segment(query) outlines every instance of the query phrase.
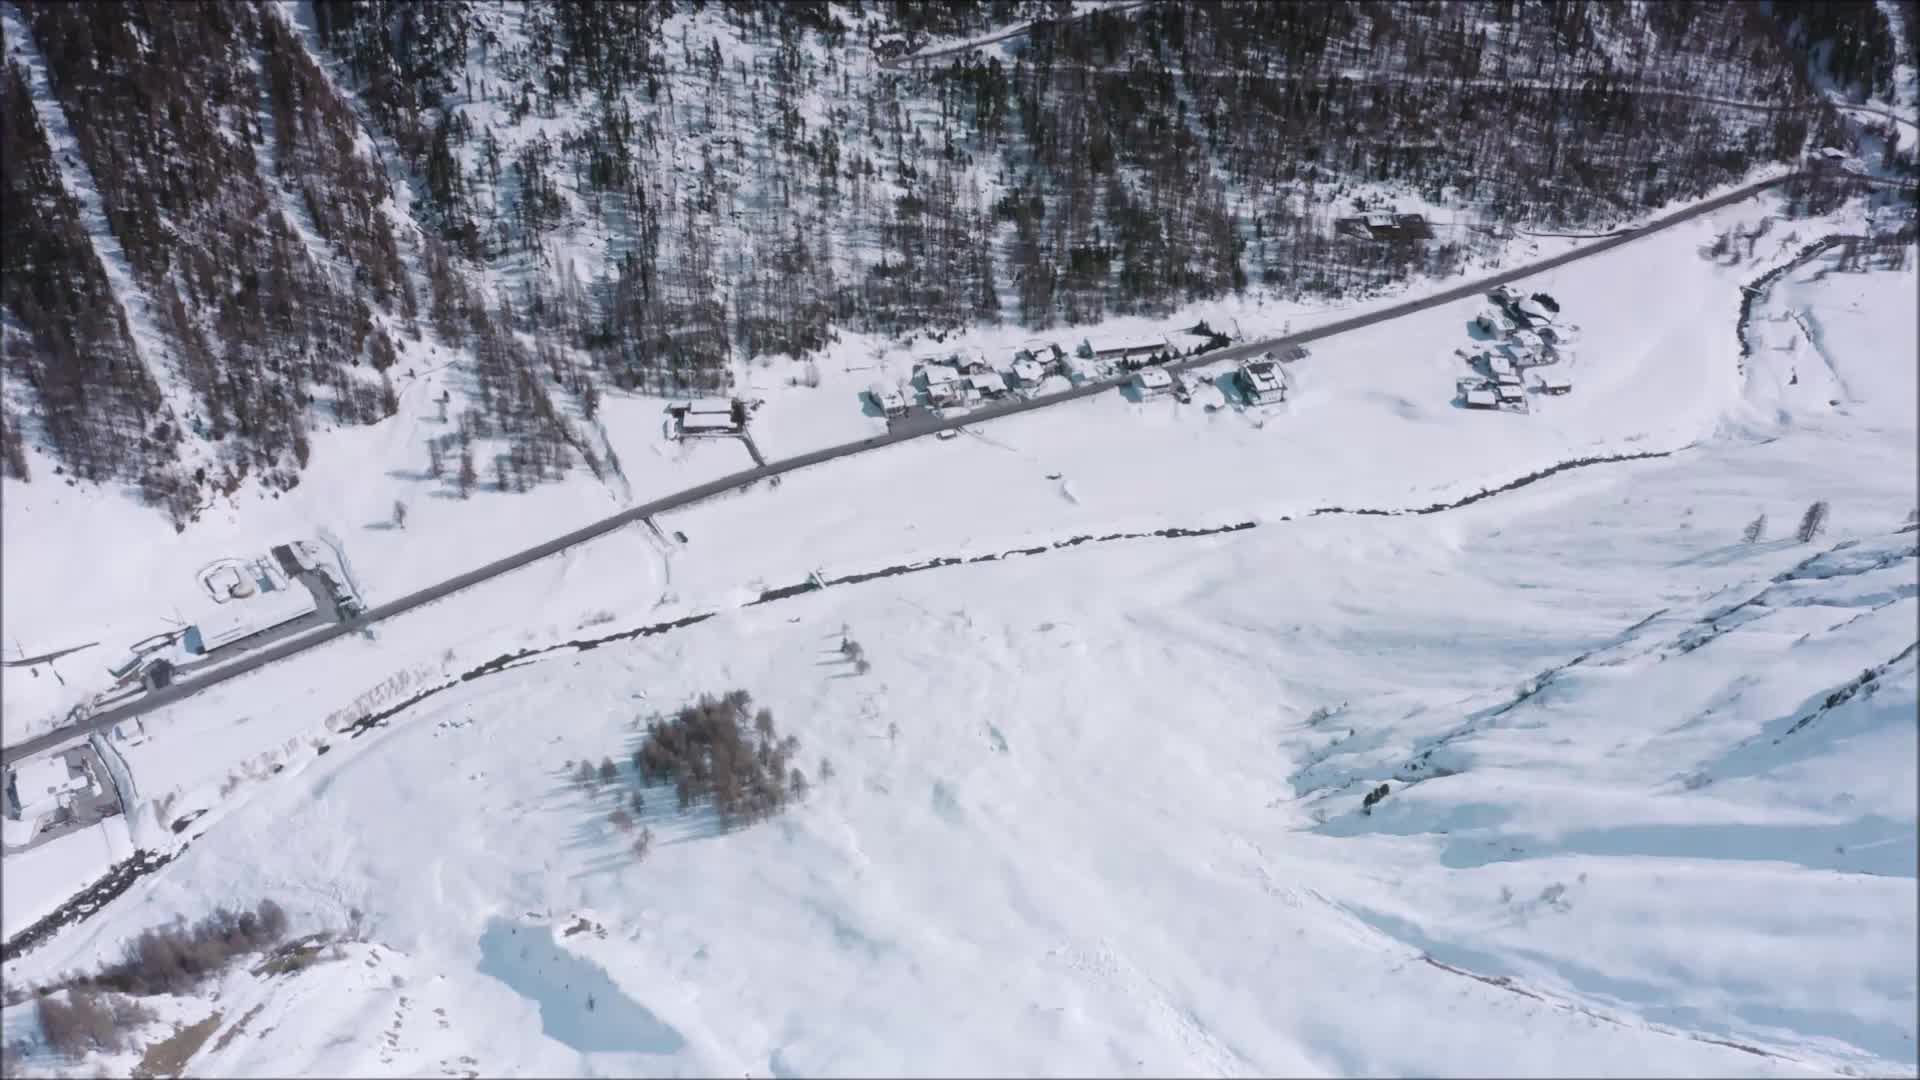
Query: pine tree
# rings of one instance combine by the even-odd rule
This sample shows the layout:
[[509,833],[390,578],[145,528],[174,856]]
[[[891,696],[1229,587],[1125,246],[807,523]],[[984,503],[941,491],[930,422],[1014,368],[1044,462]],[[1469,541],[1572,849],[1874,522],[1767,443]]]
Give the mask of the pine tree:
[[1829,511],[1828,503],[1822,499],[1811,504],[1804,513],[1796,531],[1797,540],[1801,543],[1809,543],[1824,531]]

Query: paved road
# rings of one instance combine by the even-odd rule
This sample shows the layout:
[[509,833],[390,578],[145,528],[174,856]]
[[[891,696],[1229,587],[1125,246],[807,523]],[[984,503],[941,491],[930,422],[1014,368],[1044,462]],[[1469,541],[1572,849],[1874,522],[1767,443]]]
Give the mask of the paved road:
[[[938,433],[1097,395],[1122,386],[1130,376],[1116,376],[1047,395],[989,405],[963,415],[925,421],[862,440],[827,447],[760,465],[636,506],[523,551],[502,558],[305,635],[272,644],[189,681],[183,681],[103,711],[83,721],[0,750],[0,763],[9,762],[183,699],[211,687],[373,625],[640,521],[796,470]],[[1310,342],[1428,310],[1578,261],[1692,220],[1805,174],[1789,174],[1749,185],[1567,253],[1478,279],[1446,290],[1281,337],[1241,344],[1168,363],[1165,368],[1180,370],[1253,356],[1279,345]],[[1896,186],[1893,182],[1854,177],[1858,181]]]

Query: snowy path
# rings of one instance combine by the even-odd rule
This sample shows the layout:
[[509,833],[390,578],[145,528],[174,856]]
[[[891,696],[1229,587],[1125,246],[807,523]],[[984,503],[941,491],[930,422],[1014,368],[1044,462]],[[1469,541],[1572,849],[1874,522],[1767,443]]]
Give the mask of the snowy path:
[[154,376],[176,426],[198,411],[187,381],[176,370],[166,340],[154,321],[152,307],[143,289],[138,285],[122,245],[109,222],[92,175],[65,112],[51,88],[48,69],[24,18],[12,4],[0,5],[0,22],[4,27],[10,60],[20,63],[27,73],[31,98],[63,187],[79,207],[80,219],[100,265],[124,315],[136,357]]

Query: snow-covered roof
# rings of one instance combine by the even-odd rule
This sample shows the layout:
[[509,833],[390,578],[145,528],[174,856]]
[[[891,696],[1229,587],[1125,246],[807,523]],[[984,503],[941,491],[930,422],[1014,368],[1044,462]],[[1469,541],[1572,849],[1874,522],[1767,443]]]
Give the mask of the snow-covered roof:
[[1515,306],[1521,312],[1531,318],[1544,322],[1551,322],[1554,314],[1541,302],[1531,297],[1527,297],[1518,301]]
[[1483,388],[1466,390],[1464,397],[1465,402],[1470,405],[1491,405],[1496,404],[1498,399],[1492,390]]
[[23,806],[29,808],[54,798],[63,793],[83,789],[88,785],[85,777],[72,777],[65,759],[57,755],[47,755],[26,760],[13,768],[15,788]]
[[701,414],[726,414],[730,416],[732,412],[732,403],[729,399],[715,398],[702,398],[689,401],[687,407],[688,415]]
[[1499,400],[1506,401],[1522,400],[1524,393],[1522,386],[1516,382],[1511,383],[1503,381],[1495,385],[1494,391]]
[[1540,335],[1531,330],[1521,330],[1514,333],[1510,340],[1516,345],[1531,349],[1536,349],[1543,346],[1544,342]]
[[1015,362],[1012,370],[1016,377],[1027,383],[1037,383],[1045,377],[1045,370],[1038,362],[1027,360]]
[[922,370],[927,383],[931,387],[938,384],[955,382],[960,379],[959,372],[954,368],[944,363],[927,364]]
[[680,421],[681,431],[703,431],[730,430],[735,426],[730,414],[697,413],[689,411]]
[[1151,389],[1162,389],[1171,387],[1172,379],[1168,372],[1159,368],[1147,368],[1137,372],[1136,381],[1141,387]]
[[967,377],[968,383],[975,389],[983,393],[1000,393],[1006,390],[1004,379],[996,373],[979,373]]
[[1491,369],[1496,373],[1503,373],[1512,371],[1512,360],[1504,354],[1496,353],[1490,356],[1489,363]]
[[1569,376],[1561,372],[1543,372],[1540,377],[1543,385],[1552,388],[1570,388],[1572,384]]
[[1272,362],[1261,361],[1243,365],[1242,370],[1250,384],[1257,391],[1264,392],[1281,389],[1282,384],[1278,370]]
[[304,586],[293,586],[260,593],[244,601],[230,602],[208,612],[197,620],[196,624],[203,647],[212,649],[302,616],[316,610],[313,595]]

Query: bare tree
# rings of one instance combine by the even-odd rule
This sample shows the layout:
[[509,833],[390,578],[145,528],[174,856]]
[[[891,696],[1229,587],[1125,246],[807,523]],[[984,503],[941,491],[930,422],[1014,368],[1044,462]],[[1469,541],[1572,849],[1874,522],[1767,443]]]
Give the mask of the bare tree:
[[609,814],[609,821],[617,828],[624,832],[633,829],[634,821],[625,809],[617,808]]
[[1766,513],[1761,513],[1747,525],[1743,531],[1743,538],[1746,543],[1753,544],[1764,538],[1767,524],[1767,517]]
[[594,782],[595,774],[592,766],[587,762],[583,760],[579,764],[575,772],[575,781],[583,786],[590,786]]
[[652,830],[648,827],[643,827],[631,846],[637,860],[644,860],[650,851],[653,839]]
[[407,507],[403,501],[396,499],[393,504],[392,515],[392,523],[396,528],[405,529],[407,514]]
[[1796,532],[1799,543],[1808,543],[1824,531],[1830,507],[1826,501],[1820,500],[1811,504],[1804,513]]
[[598,778],[603,783],[610,783],[616,780],[618,776],[618,770],[610,757],[604,757],[599,767]]

